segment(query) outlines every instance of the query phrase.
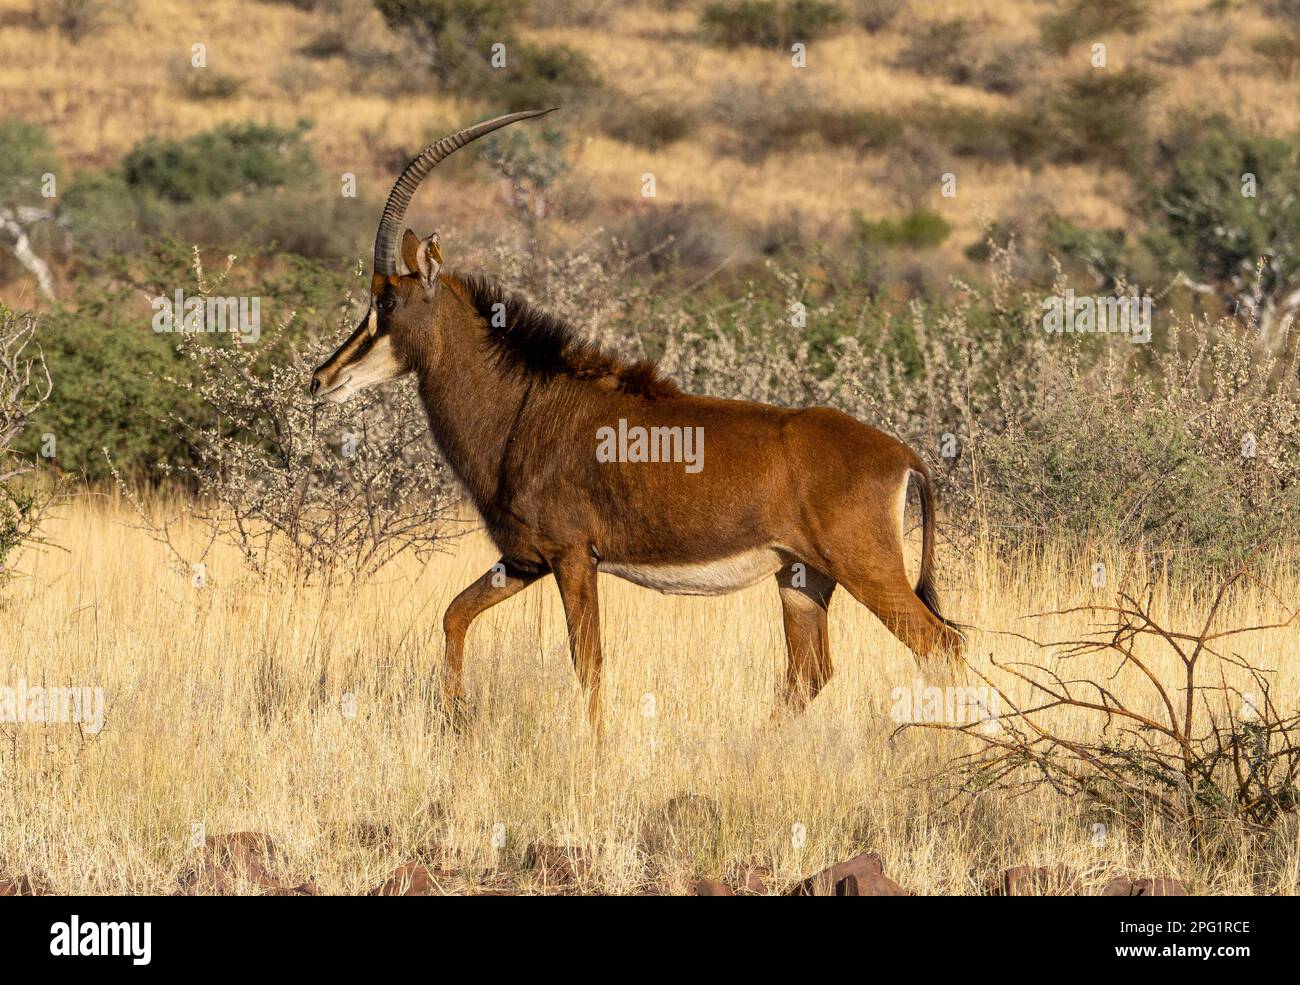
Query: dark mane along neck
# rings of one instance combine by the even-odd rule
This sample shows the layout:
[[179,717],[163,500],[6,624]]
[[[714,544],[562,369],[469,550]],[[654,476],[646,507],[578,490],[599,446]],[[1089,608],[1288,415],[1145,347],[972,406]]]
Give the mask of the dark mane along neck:
[[536,307],[520,296],[506,293],[497,283],[487,278],[470,275],[454,275],[469,303],[486,322],[488,327],[487,339],[500,367],[531,377],[547,380],[559,377],[591,381],[608,380],[623,392],[653,399],[681,394],[676,384],[660,376],[657,366],[649,360],[626,361],[602,350],[593,342],[579,337],[571,327],[555,316]]

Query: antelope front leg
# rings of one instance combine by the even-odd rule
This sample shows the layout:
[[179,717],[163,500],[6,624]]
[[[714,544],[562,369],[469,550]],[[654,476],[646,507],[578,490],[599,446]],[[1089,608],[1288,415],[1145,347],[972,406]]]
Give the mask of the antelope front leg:
[[587,695],[589,721],[599,738],[602,733],[600,714],[600,677],[602,658],[600,636],[596,565],[587,553],[583,552],[565,558],[552,566],[565,610],[572,658],[578,678]]
[[490,607],[511,597],[540,577],[537,573],[524,572],[512,567],[503,558],[475,582],[464,590],[452,601],[444,616],[444,629],[446,642],[443,696],[444,709],[451,715],[461,704],[463,650],[466,633],[473,619]]

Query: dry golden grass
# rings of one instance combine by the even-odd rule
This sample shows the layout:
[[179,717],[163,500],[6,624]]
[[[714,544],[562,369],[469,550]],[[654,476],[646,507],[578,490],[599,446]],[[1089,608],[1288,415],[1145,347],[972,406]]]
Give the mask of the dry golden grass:
[[[470,534],[422,571],[404,563],[362,587],[330,589],[249,580],[230,553],[218,553],[201,590],[170,566],[162,548],[132,527],[120,502],[82,498],[66,504],[47,532],[63,550],[25,555],[0,607],[0,681],[101,686],[108,692],[107,726],[95,737],[67,725],[0,725],[0,874],[30,873],[69,893],[171,892],[193,857],[191,826],[201,821],[208,835],[249,829],[269,833],[283,849],[286,879],[314,879],[325,892],[361,893],[432,843],[464,854],[466,869],[517,872],[524,849],[533,840],[581,846],[596,859],[586,890],[622,893],[653,883],[681,893],[694,875],[721,875],[732,862],[758,857],[773,867],[778,886],[864,849],[882,852],[890,876],[921,893],[972,893],[988,873],[1014,863],[1073,865],[1094,888],[1113,872],[1181,877],[1200,893],[1294,892],[1299,866],[1294,827],[1229,851],[1213,866],[1188,855],[1186,834],[1162,825],[1111,830],[1104,846],[1093,845],[1088,817],[1075,805],[1042,792],[1016,801],[994,793],[948,805],[941,785],[921,779],[964,745],[933,732],[907,733],[892,740],[891,691],[921,677],[911,655],[856,603],[839,596],[830,615],[837,675],[804,717],[769,727],[784,656],[775,589],[768,584],[722,599],[670,598],[602,578],[607,736],[599,747],[589,733],[568,657],[557,593],[547,581],[482,616],[470,633],[466,676],[474,716],[460,735],[439,728],[429,713],[430,685],[441,665],[441,614],[449,599],[496,558],[482,535]],[[1092,559],[1056,553],[1034,566],[947,565],[948,610],[978,628],[971,636],[973,663],[1034,657],[1033,647],[995,631],[1027,629],[1024,614],[1106,597],[1089,583]],[[1275,694],[1290,708],[1300,693],[1300,635],[1292,629],[1246,637],[1241,655],[1278,671]],[[1161,586],[1159,608],[1175,625],[1197,625],[1209,583]],[[670,837],[659,813],[670,798],[691,793],[716,805],[717,824],[689,823]],[[1265,593],[1249,588],[1231,599],[1226,625],[1265,622],[1279,613]],[[1273,558],[1259,572],[1284,600],[1296,599],[1300,584],[1293,558]],[[1043,635],[1077,635],[1089,627],[1079,615]],[[1119,677],[1115,688],[1147,708],[1135,678]],[[348,693],[357,696],[354,719],[340,710]],[[807,830],[802,848],[791,840],[795,824]],[[505,830],[506,847],[492,847],[493,833]],[[1062,728],[1087,728],[1067,715]]]

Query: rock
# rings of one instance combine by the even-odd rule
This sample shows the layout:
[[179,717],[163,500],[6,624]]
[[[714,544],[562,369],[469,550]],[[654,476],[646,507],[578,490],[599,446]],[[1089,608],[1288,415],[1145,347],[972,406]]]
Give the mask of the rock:
[[317,895],[316,887],[309,883],[292,886],[273,877],[269,870],[279,860],[279,853],[270,836],[259,832],[239,832],[231,834],[208,836],[198,866],[182,875],[181,888],[184,895],[228,894],[249,886],[282,895]]
[[199,864],[181,877],[181,891],[183,895],[228,894],[250,887],[262,890],[268,895],[287,896],[320,895],[318,887],[311,881],[291,885],[272,876],[268,867],[275,865],[280,855],[270,836],[259,832],[239,832],[226,835],[209,836],[206,840]]
[[526,850],[524,862],[525,867],[536,871],[543,886],[572,888],[588,878],[591,872],[591,863],[584,849],[577,847],[567,847],[543,843],[535,843]]
[[1076,871],[1062,864],[1049,867],[1014,866],[991,878],[985,884],[986,896],[1076,896],[1082,894],[1082,883]]
[[320,891],[314,882],[309,881],[292,887],[282,887],[271,890],[267,895],[278,896],[317,896],[321,895]]
[[736,868],[733,883],[742,894],[769,895],[768,881],[771,876],[770,870],[757,864],[742,864]]
[[907,896],[912,894],[883,874],[883,865],[879,855],[874,853],[864,853],[822,871],[802,881],[786,894],[792,896],[812,896],[849,895],[872,896]]
[[1135,882],[1137,892],[1133,895],[1144,896],[1187,896],[1191,894],[1180,881],[1170,878],[1162,877],[1151,879],[1140,879]]
[[33,896],[51,895],[49,888],[41,881],[26,875],[21,875],[11,878],[0,878],[0,897]]
[[1101,895],[1106,896],[1189,896],[1189,892],[1180,881],[1169,878],[1145,878],[1133,880],[1122,874],[1109,880],[1103,888]]
[[453,877],[452,873],[443,870],[433,869],[419,863],[412,862],[400,866],[392,872],[382,884],[369,892],[369,896],[441,896],[450,895],[450,887]]
[[704,878],[694,881],[693,886],[693,896],[734,896],[733,891],[719,880]]

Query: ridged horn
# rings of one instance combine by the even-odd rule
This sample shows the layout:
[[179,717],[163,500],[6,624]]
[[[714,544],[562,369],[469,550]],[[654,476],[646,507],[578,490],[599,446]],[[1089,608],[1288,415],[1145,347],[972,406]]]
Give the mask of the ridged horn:
[[383,211],[376,236],[374,260],[374,273],[386,276],[396,274],[396,256],[400,231],[407,207],[423,179],[447,156],[469,143],[489,133],[514,122],[539,116],[554,111],[553,107],[547,109],[516,112],[485,121],[447,136],[428,147],[405,167],[392,188]]

